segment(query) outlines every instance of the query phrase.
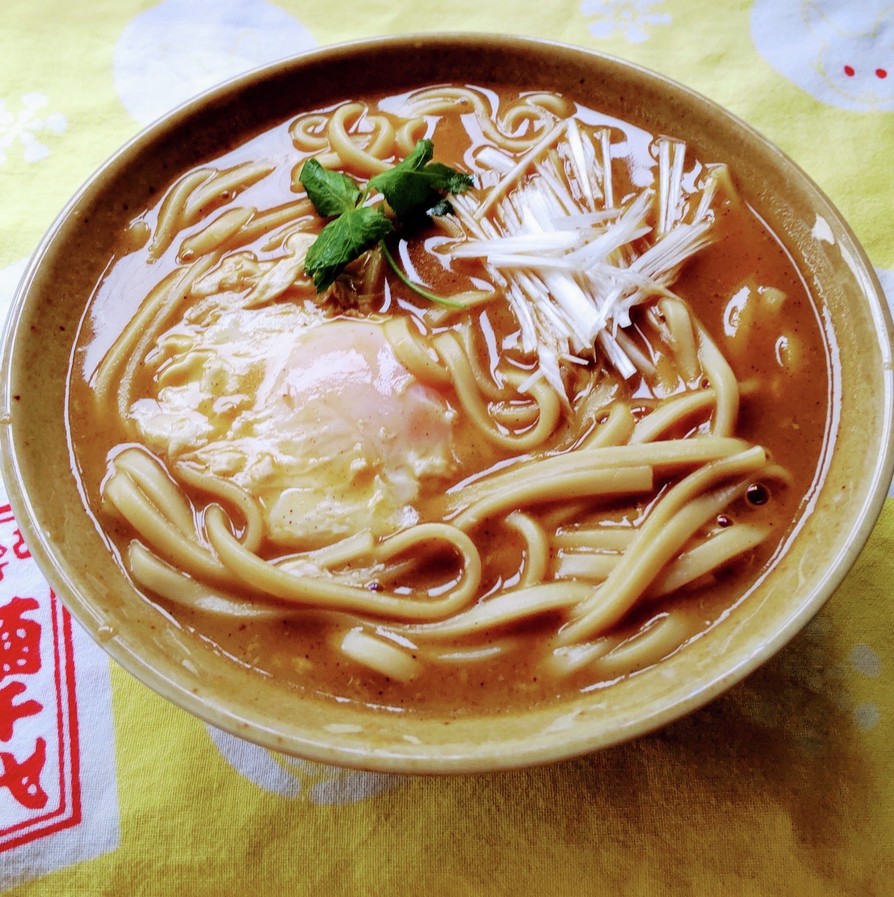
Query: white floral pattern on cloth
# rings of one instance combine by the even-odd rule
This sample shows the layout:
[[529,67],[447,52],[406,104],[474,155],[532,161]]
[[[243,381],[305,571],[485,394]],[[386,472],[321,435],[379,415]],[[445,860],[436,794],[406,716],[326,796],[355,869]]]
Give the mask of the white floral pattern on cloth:
[[260,788],[283,797],[299,799],[318,805],[330,805],[356,803],[391,789],[408,780],[408,776],[347,770],[292,758],[263,748],[212,727],[207,726],[211,739],[226,761],[234,770]]
[[807,625],[792,646],[782,651],[741,687],[732,691],[726,700],[736,704],[749,723],[771,731],[788,729],[792,731],[791,747],[808,757],[822,751],[833,733],[839,732],[847,719],[861,732],[870,733],[884,722],[882,709],[873,696],[885,694],[886,674],[884,660],[868,642],[856,642],[842,654],[830,651],[829,644],[836,636],[835,624],[829,614],[821,613]]
[[292,16],[265,0],[166,0],[135,17],[122,31],[114,51],[114,74],[117,94],[127,111],[141,124],[148,124],[175,106],[223,81],[269,62],[299,53],[316,45],[308,30]]
[[[853,647],[849,657],[849,665],[856,674],[871,679],[877,679],[882,675],[883,665],[880,657],[872,647],[866,644],[861,643]],[[867,731],[875,728],[881,722],[881,712],[877,704],[873,702],[864,702],[857,705],[852,711],[855,721],[860,729]]]
[[856,111],[894,111],[894,2],[887,0],[803,0],[799,2],[782,2],[778,0],[755,0],[751,17],[751,31],[756,48],[777,71],[816,99],[833,106]]
[[581,4],[581,12],[586,16],[594,18],[589,27],[590,32],[595,38],[604,39],[620,37],[632,43],[643,43],[649,39],[651,29],[656,26],[669,26],[673,17],[668,13],[654,11],[664,6],[665,0],[585,0]]
[[67,119],[61,112],[45,111],[51,101],[44,95],[36,92],[28,92],[15,101],[0,97],[0,165],[6,164],[15,147],[20,146],[23,159],[28,163],[35,163],[47,157],[52,151],[49,145],[43,142],[49,134],[61,134],[67,130]]

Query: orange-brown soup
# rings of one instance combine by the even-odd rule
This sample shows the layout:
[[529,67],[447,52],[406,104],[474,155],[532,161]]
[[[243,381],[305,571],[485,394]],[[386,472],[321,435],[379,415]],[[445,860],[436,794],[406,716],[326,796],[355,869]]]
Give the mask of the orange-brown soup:
[[[134,217],[86,309],[70,373],[70,440],[85,495],[118,558],[147,599],[235,663],[321,694],[390,708],[456,712],[546,701],[575,690],[602,688],[680,649],[743,601],[798,526],[821,479],[831,428],[828,350],[816,307],[780,237],[767,227],[720,160],[698,158],[684,145],[553,94],[489,87],[438,86],[395,96],[366,97],[302,114],[179,176]],[[327,222],[307,196],[299,174],[310,157],[365,188],[375,174],[399,164],[423,137],[433,143],[435,162],[473,176],[471,189],[448,197],[448,214],[398,223],[385,241],[400,276],[375,245],[347,265],[332,286],[319,293],[306,273],[307,252]],[[393,221],[393,211],[372,191],[361,200]],[[423,297],[408,281],[454,303],[447,306]],[[674,255],[669,246],[690,237],[697,248]]]

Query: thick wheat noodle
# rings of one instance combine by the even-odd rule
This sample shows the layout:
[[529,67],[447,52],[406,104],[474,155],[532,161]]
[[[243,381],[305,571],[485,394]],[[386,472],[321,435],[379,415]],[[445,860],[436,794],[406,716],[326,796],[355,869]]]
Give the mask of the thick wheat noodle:
[[553,649],[543,660],[543,668],[558,678],[565,678],[577,673],[583,669],[588,668],[596,661],[621,643],[622,637],[615,635],[601,637],[592,641],[562,646]]
[[629,405],[624,402],[616,401],[599,413],[605,415],[605,420],[595,426],[592,430],[579,444],[578,450],[622,445],[627,443],[635,426],[635,419]]
[[455,525],[464,530],[471,529],[482,521],[497,514],[529,505],[587,496],[618,495],[649,492],[654,486],[653,469],[646,465],[636,466],[620,466],[598,469],[585,468],[549,475],[525,474],[510,482],[504,482],[499,489],[490,490],[487,494],[472,503],[451,520]]
[[126,558],[128,570],[138,585],[173,603],[223,617],[259,621],[273,621],[308,613],[305,609],[287,607],[281,604],[261,602],[255,599],[247,599],[211,587],[170,566],[155,555],[140,542],[132,541],[128,547]]
[[503,131],[512,135],[510,139],[516,140],[525,138],[518,135],[518,130],[525,130],[529,124],[531,131],[536,131],[539,125],[540,129],[554,122],[556,118],[567,117],[569,104],[560,97],[540,94],[526,96],[524,100],[510,107],[500,120],[500,126]]
[[[375,545],[370,554],[371,559],[382,564],[391,564],[394,568],[393,559],[403,554],[409,556],[408,560],[396,565],[411,567],[420,556],[419,547],[428,543],[442,543],[450,545],[462,560],[462,580],[455,588],[452,596],[443,601],[452,601],[455,607],[461,607],[472,602],[481,583],[482,569],[481,557],[473,541],[453,524],[437,522],[422,523],[394,533]],[[393,581],[394,577],[390,575],[391,569],[385,568],[389,579]]]
[[636,529],[630,526],[596,526],[578,528],[557,532],[553,538],[553,546],[558,549],[590,549],[594,551],[622,551],[627,548],[635,535]]
[[646,597],[659,597],[667,595],[711,572],[762,543],[770,534],[770,527],[745,524],[737,524],[721,531],[705,541],[683,553],[669,565],[646,592]]
[[560,552],[553,569],[554,576],[557,580],[576,579],[583,579],[593,582],[603,582],[615,568],[622,555],[620,553],[588,552],[574,551],[576,552]]
[[664,298],[659,301],[658,305],[670,335],[670,342],[676,364],[685,383],[692,383],[696,381],[700,374],[697,350],[697,344],[691,315],[683,300]]
[[202,213],[205,207],[211,203],[233,198],[241,191],[263,179],[275,171],[276,165],[264,162],[245,162],[230,169],[218,172],[212,177],[195,188],[186,200],[183,211],[183,225],[186,226],[193,223]]
[[549,540],[542,526],[532,516],[516,511],[507,516],[506,524],[520,534],[524,540],[526,555],[519,582],[520,586],[532,585],[543,580],[547,572],[549,563],[550,545]]
[[689,475],[670,489],[655,506],[637,532],[636,537],[618,564],[595,594],[576,609],[573,620],[562,629],[559,636],[562,644],[586,640],[614,625],[630,610],[667,562],[676,555],[697,529],[722,510],[741,487],[742,483],[712,492],[706,492],[723,480],[753,472],[766,465],[766,452],[760,445],[743,452],[712,462]]
[[445,325],[458,316],[467,317],[471,311],[493,301],[499,294],[494,290],[468,290],[448,295],[451,305],[441,305],[430,310],[426,315],[427,321],[433,327]]
[[449,370],[441,363],[436,352],[426,344],[423,338],[409,317],[390,317],[384,325],[384,332],[399,361],[418,379],[422,382],[440,386],[449,384],[451,379]]
[[342,166],[364,177],[371,177],[384,171],[391,167],[390,163],[384,160],[393,156],[394,138],[394,129],[385,117],[380,115],[366,115],[366,119],[375,126],[369,144],[364,148],[354,141],[348,132],[349,122],[353,123],[367,113],[367,107],[360,103],[349,103],[338,108],[331,116],[328,131],[330,147],[339,156]]
[[[533,135],[528,137],[514,137],[506,134],[501,125],[494,122],[489,104],[482,95],[470,89],[462,87],[439,87],[417,92],[409,97],[402,113],[413,117],[438,114],[454,111],[458,102],[468,102],[477,114],[477,120],[483,132],[496,146],[511,152],[523,151],[538,139],[539,135],[535,129]],[[552,116],[548,124],[552,123]]]
[[497,641],[490,639],[486,645],[469,648],[435,647],[434,649],[430,648],[426,651],[426,658],[436,663],[453,664],[473,664],[492,659],[519,648],[517,639],[503,638]]
[[283,558],[279,563],[297,559],[307,560],[321,567],[340,567],[360,559],[371,557],[374,551],[376,540],[368,529],[329,545],[291,558]]
[[181,244],[180,253],[181,257],[185,259],[197,258],[222,247],[232,236],[242,230],[258,211],[252,207],[234,207],[222,213],[201,230],[187,237]]
[[477,379],[455,334],[448,332],[437,336],[434,341],[435,349],[449,370],[457,396],[471,423],[493,443],[502,447],[523,451],[541,445],[555,429],[561,413],[561,402],[554,390],[542,380],[532,386],[529,393],[539,407],[540,411],[536,424],[522,433],[504,433],[495,426],[480,392]]
[[698,357],[704,374],[714,391],[716,400],[714,417],[712,423],[712,433],[716,436],[730,436],[734,430],[738,414],[739,398],[739,389],[737,379],[725,358],[707,332],[700,324],[696,323],[699,338]]
[[198,543],[196,534],[188,537],[174,524],[170,521],[161,508],[156,507],[127,473],[115,473],[104,483],[103,496],[118,512],[161,557],[193,576],[224,586],[232,583],[233,575],[208,550]]
[[641,630],[626,638],[615,635],[601,637],[593,641],[561,647],[553,651],[545,660],[545,666],[556,676],[567,677],[586,669],[592,674],[596,669],[603,678],[617,678],[654,663],[666,656],[681,645],[689,633],[686,623],[674,612],[666,612],[652,619]]
[[447,619],[432,623],[389,626],[389,628],[410,638],[423,636],[435,639],[444,638],[459,638],[510,626],[524,620],[532,619],[547,613],[565,612],[582,601],[593,592],[593,585],[571,582],[549,582],[512,590],[481,602]]
[[96,403],[101,405],[106,403],[113,387],[116,385],[120,369],[133,354],[133,348],[152,321],[166,302],[175,282],[183,276],[183,269],[176,269],[164,277],[145,298],[134,316],[101,361],[93,376],[91,385]]
[[262,213],[252,210],[253,214],[239,227],[235,229],[225,238],[221,242],[218,247],[222,253],[232,252],[252,242],[267,233],[289,223],[296,222],[300,219],[307,218],[308,225],[314,220],[311,216],[313,208],[309,200],[303,199],[290,202],[266,211]]
[[480,579],[480,559],[474,545],[464,533],[445,525],[427,524],[399,534],[402,549],[434,538],[449,543],[463,558],[463,570],[458,585],[443,598],[411,598],[374,592],[368,589],[309,576],[295,575],[268,563],[245,549],[231,533],[226,515],[219,507],[211,506],[205,513],[205,528],[209,539],[221,560],[236,578],[260,592],[294,604],[361,613],[401,620],[437,619],[454,614],[474,598]]
[[[644,594],[647,597],[658,597],[666,595],[693,582],[760,544],[769,534],[769,528],[739,524],[723,530],[682,553],[669,563]],[[581,578],[591,581],[604,581],[615,568],[622,557],[621,553],[575,552],[561,552],[553,573],[556,579]]]
[[586,498],[544,505],[538,509],[537,516],[545,531],[554,534],[562,527],[570,526],[575,522],[588,514],[592,509],[592,503]]
[[369,530],[364,530],[325,547],[275,558],[269,561],[270,564],[292,574],[309,575],[308,571],[321,573],[324,569],[333,570],[344,567],[354,571],[366,570],[366,575],[380,584],[399,581],[419,568],[423,562],[421,553],[399,561],[393,561],[394,549],[384,556],[378,549],[378,541]]
[[393,680],[405,682],[415,678],[422,670],[422,664],[410,654],[409,649],[392,643],[363,631],[362,627],[355,627],[348,630],[343,636],[338,646],[340,651],[348,658]]
[[190,464],[180,462],[175,466],[174,471],[177,477],[188,486],[198,489],[237,508],[243,518],[244,526],[240,540],[246,549],[255,552],[260,546],[264,536],[264,524],[261,509],[258,502],[247,492],[233,481],[205,473]]
[[683,423],[694,416],[702,413],[716,405],[716,394],[712,387],[678,395],[666,400],[660,404],[658,408],[637,422],[630,437],[630,444],[642,444],[651,442],[675,426]]
[[465,352],[469,367],[473,374],[480,392],[489,400],[494,402],[508,399],[510,395],[509,390],[503,385],[495,381],[493,376],[482,367],[476,343],[474,330],[472,326],[464,326],[459,333],[459,338]]
[[[500,120],[500,128],[510,135],[527,125],[542,122],[544,109],[534,104],[525,103],[514,106],[507,110]],[[550,124],[554,120],[554,116],[550,114]]]
[[[138,371],[144,364],[145,357],[170,317],[176,310],[189,292],[191,285],[217,262],[217,254],[208,254],[181,271],[177,277],[173,278],[163,296],[160,297],[151,319],[146,321],[133,345],[117,384],[117,408],[119,416],[125,426],[131,426],[129,419],[129,412],[133,387]],[[136,317],[129,324],[122,337],[129,341]]]
[[589,470],[642,466],[672,468],[703,464],[740,453],[748,447],[748,443],[738,438],[699,437],[690,439],[659,441],[633,446],[625,445],[583,449],[573,452],[549,456],[538,460],[527,460],[489,476],[471,483],[462,483],[447,491],[447,510],[458,510],[469,502],[486,496],[518,481],[532,478],[547,479],[552,476]]
[[411,153],[419,140],[424,138],[428,130],[428,125],[424,118],[416,118],[408,121],[398,127],[395,133],[395,141],[401,155],[405,157]]
[[686,623],[677,615],[671,612],[652,621],[645,629],[638,631],[635,635],[615,646],[594,661],[591,668],[601,676],[607,678],[618,678],[653,664],[666,657],[681,645],[690,633]]
[[501,426],[514,431],[529,427],[534,423],[539,413],[538,405],[529,402],[522,405],[503,403],[495,404],[490,408],[490,412],[495,421]]
[[196,523],[192,509],[178,486],[156,460],[140,448],[130,447],[116,455],[113,461],[114,470],[126,473],[158,509],[163,510],[164,516],[185,535],[194,539],[196,531]]
[[162,201],[159,211],[153,238],[149,245],[148,254],[150,260],[156,260],[167,250],[178,232],[185,226],[184,211],[188,196],[200,185],[215,175],[214,169],[204,168],[189,173],[178,180],[169,190]]
[[614,341],[635,366],[639,372],[647,377],[653,377],[655,374],[655,365],[624,330],[619,328],[614,335]]
[[209,224],[205,229],[183,241],[180,249],[182,258],[198,257],[214,248],[223,254],[233,252],[275,229],[303,218],[310,224],[313,207],[308,199],[298,199],[260,213],[255,209],[229,209]]
[[386,564],[374,561],[377,540],[370,531],[366,530],[319,549],[273,558],[267,562],[293,575],[321,575],[325,570],[336,571],[340,568],[348,568],[339,574],[343,580],[359,582],[362,577],[365,584],[372,580],[381,585],[390,582],[397,582],[422,566],[422,555]]
[[318,113],[301,116],[293,121],[289,128],[289,134],[296,149],[307,152],[312,152],[322,150],[328,146],[328,138],[326,134],[328,123],[328,115]]

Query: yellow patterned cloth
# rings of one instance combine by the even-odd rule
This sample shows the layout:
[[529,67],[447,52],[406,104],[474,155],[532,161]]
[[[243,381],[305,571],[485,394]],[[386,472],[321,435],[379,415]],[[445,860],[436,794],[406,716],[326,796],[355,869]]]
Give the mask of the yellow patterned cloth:
[[[58,783],[44,775],[41,825],[18,815],[29,798],[7,773],[28,759],[0,740],[0,893],[14,895],[329,895],[787,895],[894,895],[894,498],[890,498],[865,552],[832,601],[791,645],[726,696],[652,736],[582,759],[517,773],[424,778],[356,773],[285,759],[216,731],[162,700],[105,659],[56,605],[33,568],[0,492],[0,604],[9,609],[16,598],[42,603],[40,620],[16,604],[48,640],[41,675],[53,675],[60,708],[49,734],[37,730],[46,707],[15,723],[35,761],[61,767]],[[3,316],[30,253],[70,195],[118,146],[166,110],[214,83],[273,59],[352,38],[417,31],[511,31],[606,51],[666,74],[725,105],[779,145],[820,184],[854,227],[890,296],[894,296],[894,14],[889,0],[715,0],[708,9],[702,0],[454,0],[436,5],[398,0],[89,0],[4,0],[0,12],[0,310]]]

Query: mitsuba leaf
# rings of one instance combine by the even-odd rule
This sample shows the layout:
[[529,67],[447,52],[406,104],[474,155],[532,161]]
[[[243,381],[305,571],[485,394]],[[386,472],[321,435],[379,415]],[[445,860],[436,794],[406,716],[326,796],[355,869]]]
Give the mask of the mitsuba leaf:
[[399,220],[406,222],[411,222],[429,214],[430,210],[437,209],[443,193],[460,193],[472,187],[472,178],[445,165],[431,162],[434,147],[430,140],[424,139],[418,141],[413,151],[403,160],[392,168],[373,177],[369,185],[380,191]]
[[381,241],[395,228],[380,207],[364,205],[370,188],[379,189],[400,224],[411,224],[425,217],[448,214],[452,209],[444,193],[458,194],[472,187],[472,178],[445,165],[431,162],[434,144],[423,138],[406,158],[392,168],[371,178],[365,193],[352,178],[342,173],[326,169],[315,159],[309,159],[302,167],[299,180],[320,216],[334,219],[325,226],[307,252],[304,268],[320,293],[329,287],[348,264]]
[[334,217],[354,209],[361,197],[361,190],[354,180],[342,173],[324,168],[317,160],[312,158],[303,165],[298,179],[305,188],[309,197],[318,213],[324,217]]
[[379,209],[368,206],[348,209],[326,225],[308,251],[305,262],[306,273],[312,278],[317,291],[321,292],[331,285],[347,264],[374,246],[393,230],[393,225]]

